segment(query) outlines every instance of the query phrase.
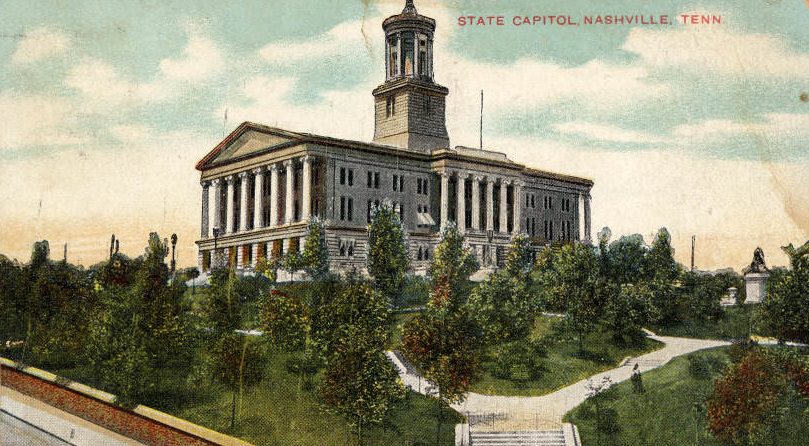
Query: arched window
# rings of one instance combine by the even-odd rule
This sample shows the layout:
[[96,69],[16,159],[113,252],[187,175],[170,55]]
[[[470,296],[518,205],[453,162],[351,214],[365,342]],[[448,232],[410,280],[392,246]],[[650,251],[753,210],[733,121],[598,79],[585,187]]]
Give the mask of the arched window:
[[423,251],[421,246],[418,247],[417,260],[423,260]]

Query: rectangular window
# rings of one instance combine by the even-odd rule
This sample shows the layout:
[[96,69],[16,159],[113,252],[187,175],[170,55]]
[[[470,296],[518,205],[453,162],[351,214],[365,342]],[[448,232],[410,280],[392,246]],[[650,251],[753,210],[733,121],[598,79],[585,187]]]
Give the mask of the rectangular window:
[[340,184],[343,185],[345,184],[346,180],[346,169],[342,167],[340,169]]
[[345,220],[346,197],[342,196],[340,198],[340,220]]
[[550,221],[549,224],[549,239],[553,241],[554,235],[553,221]]
[[415,36],[413,32],[402,32],[402,52],[403,74],[406,76],[412,76],[414,73],[414,68],[415,62],[414,58],[415,46]]
[[386,100],[386,117],[390,118],[391,117],[395,115],[396,111],[396,97],[394,96],[389,96]]
[[399,183],[398,178],[399,178],[398,175],[394,174],[393,176],[392,189],[393,191],[397,191]]
[[348,169],[348,184],[349,186],[353,186],[353,169]]
[[388,61],[388,71],[389,77],[394,77],[398,73],[396,72],[398,59],[398,42],[397,35],[391,35],[388,39],[388,48],[389,52]]
[[352,221],[353,221],[353,198],[348,198],[347,220]]
[[422,180],[421,178],[417,178],[417,194],[421,194],[422,190]]
[[374,175],[374,188],[379,189],[380,181],[380,174],[379,172],[375,172]]
[[399,191],[404,191],[404,177],[405,176],[401,175],[399,177]]
[[428,195],[428,180],[429,179],[425,178],[422,183],[422,192],[424,195]]
[[549,238],[549,233],[548,231],[549,227],[548,220],[544,220],[544,237],[547,241]]
[[369,171],[367,174],[367,187],[370,188],[372,187],[373,175],[373,173]]
[[372,200],[368,200],[367,203],[367,223],[370,223],[371,221],[372,202]]

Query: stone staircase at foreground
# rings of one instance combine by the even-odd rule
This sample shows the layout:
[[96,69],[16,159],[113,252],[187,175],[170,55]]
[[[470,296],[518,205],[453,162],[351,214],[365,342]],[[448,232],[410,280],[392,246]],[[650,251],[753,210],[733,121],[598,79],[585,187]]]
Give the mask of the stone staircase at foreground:
[[482,431],[470,430],[469,446],[581,446],[575,427],[571,426],[571,432],[566,432],[562,427],[558,428],[543,430],[495,431]]

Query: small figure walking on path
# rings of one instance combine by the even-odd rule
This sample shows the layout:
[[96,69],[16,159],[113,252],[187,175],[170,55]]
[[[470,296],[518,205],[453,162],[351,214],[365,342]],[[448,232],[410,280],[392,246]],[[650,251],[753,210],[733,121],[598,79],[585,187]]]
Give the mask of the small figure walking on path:
[[635,362],[633,369],[631,378],[633,389],[635,393],[643,393],[644,391],[641,374],[639,368],[639,364]]

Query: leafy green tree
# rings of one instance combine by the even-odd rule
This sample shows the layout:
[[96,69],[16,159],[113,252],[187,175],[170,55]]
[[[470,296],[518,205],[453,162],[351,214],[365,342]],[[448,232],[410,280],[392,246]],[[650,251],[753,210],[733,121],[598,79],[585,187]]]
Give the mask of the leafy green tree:
[[325,230],[324,223],[319,217],[312,217],[308,224],[308,230],[304,245],[302,256],[303,268],[312,279],[318,281],[325,279],[328,275],[330,262]]
[[304,259],[302,254],[297,251],[289,251],[281,260],[281,268],[289,273],[290,277],[290,282],[294,282],[294,276],[295,272],[299,271],[305,267]]
[[535,300],[531,299],[526,281],[510,275],[504,270],[491,275],[472,291],[468,304],[469,310],[475,321],[482,331],[486,344],[494,344],[523,337],[528,334],[535,318],[537,309]]
[[261,327],[270,345],[283,351],[300,351],[306,346],[310,328],[308,309],[300,300],[278,290],[272,290],[266,296],[262,306],[261,319]]
[[23,266],[16,261],[11,260],[0,254],[0,345],[5,345],[7,341],[17,341],[25,337],[25,316],[28,285]]
[[223,334],[215,344],[212,350],[212,360],[211,369],[214,379],[232,391],[230,430],[234,429],[236,421],[237,396],[246,388],[252,387],[262,381],[267,364],[267,354],[265,348],[258,340],[245,335],[233,332]]
[[666,228],[661,228],[657,234],[646,257],[644,276],[651,279],[650,288],[653,294],[653,303],[658,310],[662,322],[667,323],[675,322],[681,319],[683,313],[676,288],[677,283],[682,270],[673,257],[674,251],[671,245],[671,236]]
[[721,299],[728,287],[726,281],[721,277],[698,274],[690,271],[683,273],[681,281],[681,285],[678,290],[681,310],[680,319],[685,319],[717,321],[723,316],[723,311],[720,304]]
[[504,270],[508,276],[525,280],[530,279],[529,276],[534,264],[533,257],[533,252],[530,240],[526,234],[522,233],[513,236],[508,249],[508,253],[506,257]]
[[781,341],[788,340],[802,342],[809,342],[809,241],[797,249],[791,244],[783,248],[790,260],[790,269],[779,272],[773,271],[768,281],[768,290],[760,311],[760,322],[767,331],[774,334]]
[[643,284],[636,285],[632,284],[616,285],[608,284],[606,285],[618,288],[609,293],[610,297],[605,308],[605,324],[612,330],[614,339],[622,343],[639,343],[643,337],[642,327],[656,319],[655,309],[651,301],[653,296],[647,285]]
[[435,282],[445,282],[450,289],[449,295],[454,296],[458,304],[463,303],[469,292],[469,278],[478,270],[480,266],[475,256],[464,244],[464,238],[454,223],[450,222],[443,230],[441,240],[435,249],[434,255],[428,269],[429,274]]
[[212,328],[218,332],[229,332],[241,328],[242,322],[242,302],[239,298],[236,291],[236,286],[237,278],[233,269],[218,269],[211,271],[210,286],[208,294],[208,299],[205,306],[206,317]]
[[598,259],[593,249],[583,244],[573,243],[545,250],[540,254],[535,271],[542,290],[541,300],[546,307],[563,311],[567,325],[578,334],[579,351],[584,352],[583,336],[596,328],[603,315],[603,310],[608,298],[606,285],[599,273]]
[[124,405],[132,405],[144,394],[155,388],[157,378],[154,370],[150,365],[150,356],[146,349],[144,341],[148,334],[143,331],[140,323],[139,300],[131,288],[103,289],[99,293],[100,305],[98,311],[91,313],[88,333],[85,349],[85,359],[93,371],[93,375],[101,388],[116,395],[118,402]]
[[407,247],[407,236],[399,216],[389,201],[386,200],[373,210],[371,222],[368,228],[368,245],[367,268],[375,286],[390,303],[398,301],[404,287],[407,272],[410,267],[410,258]]
[[608,262],[608,271],[605,272],[611,280],[618,284],[639,284],[646,281],[646,267],[645,269],[646,256],[648,249],[645,244],[643,238],[640,234],[635,234],[628,236],[624,236],[609,244],[607,252]]
[[334,411],[346,415],[356,430],[359,444],[363,443],[363,430],[368,424],[381,422],[392,407],[404,394],[404,390],[398,380],[398,374],[385,355],[388,338],[387,326],[389,315],[387,299],[368,284],[356,282],[349,285],[329,306],[335,321],[327,348],[326,370],[321,392],[327,405]]

